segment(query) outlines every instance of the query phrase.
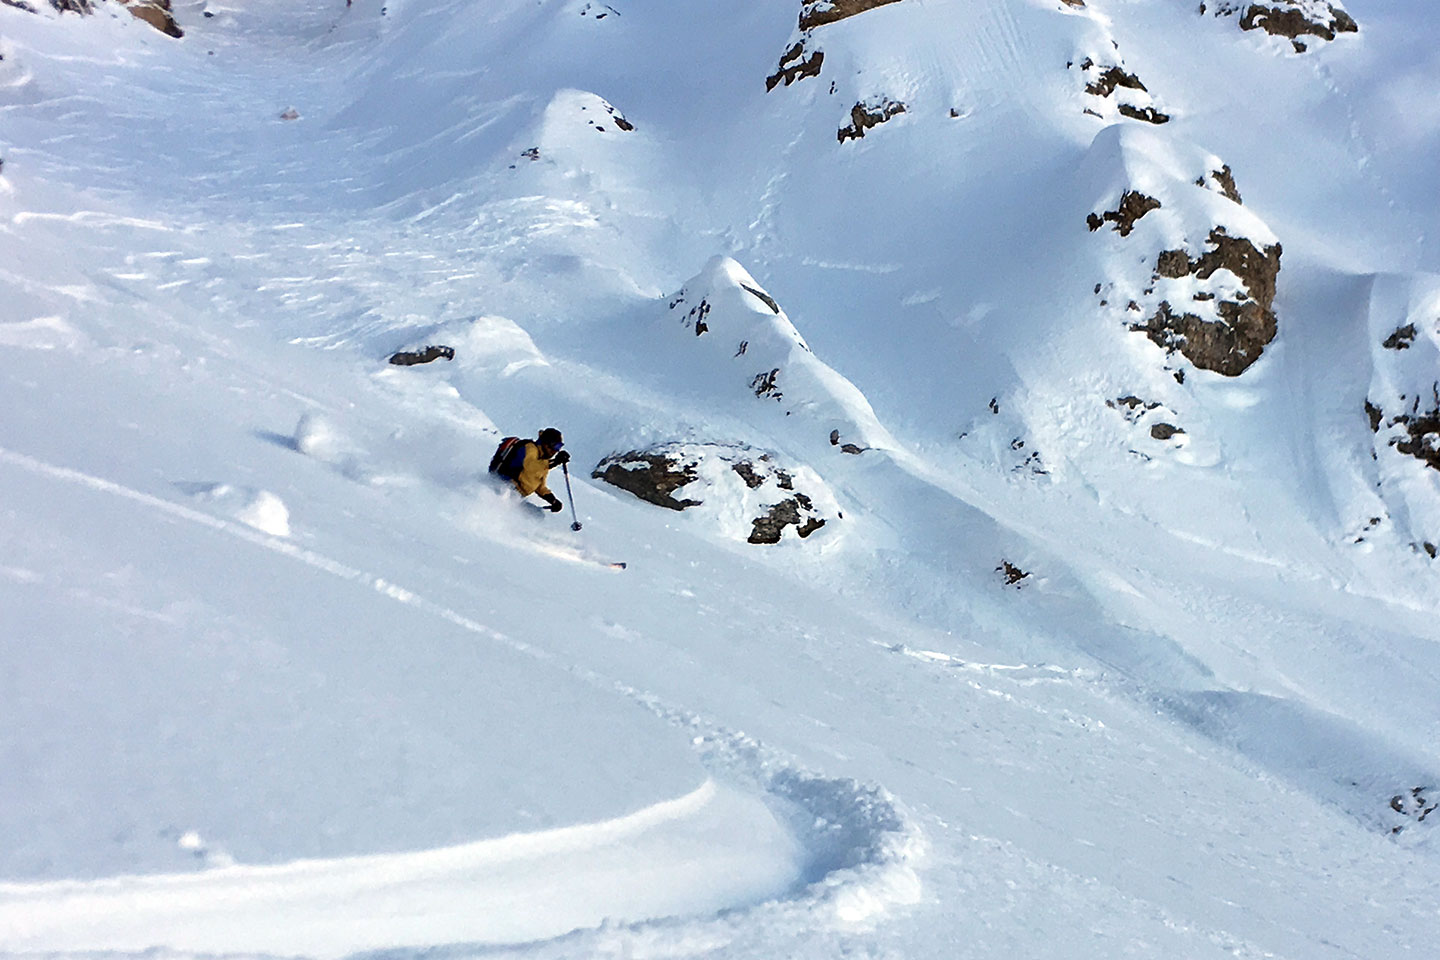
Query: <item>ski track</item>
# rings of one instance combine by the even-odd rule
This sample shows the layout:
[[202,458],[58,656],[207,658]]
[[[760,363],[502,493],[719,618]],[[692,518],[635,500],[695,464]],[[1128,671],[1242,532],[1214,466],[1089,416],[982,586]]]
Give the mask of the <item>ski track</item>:
[[[381,576],[250,528],[81,471],[0,447],[0,463],[125,500],[224,534],[346,580],[626,698],[686,733],[714,776],[693,793],[614,820],[481,841],[438,850],[297,862],[273,867],[225,867],[200,874],[0,885],[0,957],[93,952],[152,954],[157,947],[184,952],[338,957],[362,949],[403,947],[363,939],[368,920],[407,914],[399,929],[412,933],[407,948],[439,943],[514,943],[561,934],[493,918],[505,909],[475,911],[475,904],[515,903],[516,877],[499,868],[522,860],[533,870],[554,859],[549,875],[575,879],[569,894],[581,897],[584,884],[620,884],[657,850],[703,843],[670,834],[726,828],[755,835],[759,806],[793,811],[787,839],[800,846],[802,887],[749,909],[765,924],[855,926],[922,896],[917,866],[927,847],[919,827],[886,790],[854,781],[816,776],[799,768],[791,759],[711,720],[504,633]],[[713,917],[655,919],[602,927],[607,943],[627,929],[640,942],[658,925],[684,927],[681,940],[721,944],[741,935],[747,911],[728,909],[741,903],[712,905]],[[767,850],[759,849],[737,859],[717,854],[717,869],[765,869]],[[568,916],[563,890],[538,915]],[[303,944],[271,939],[298,926],[308,931]],[[705,822],[716,805],[730,810],[721,824]],[[589,870],[574,865],[580,850],[596,856]],[[702,878],[670,877],[672,883],[706,886]],[[437,942],[436,929],[452,932]]]

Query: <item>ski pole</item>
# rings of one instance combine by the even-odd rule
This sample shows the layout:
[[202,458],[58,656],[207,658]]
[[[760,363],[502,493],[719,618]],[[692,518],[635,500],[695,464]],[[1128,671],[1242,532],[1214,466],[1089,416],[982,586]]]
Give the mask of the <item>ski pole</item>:
[[562,463],[562,471],[566,482],[567,494],[569,498],[574,520],[570,528],[574,531],[582,530],[582,526],[578,519],[575,508],[573,493],[568,472],[568,463]]

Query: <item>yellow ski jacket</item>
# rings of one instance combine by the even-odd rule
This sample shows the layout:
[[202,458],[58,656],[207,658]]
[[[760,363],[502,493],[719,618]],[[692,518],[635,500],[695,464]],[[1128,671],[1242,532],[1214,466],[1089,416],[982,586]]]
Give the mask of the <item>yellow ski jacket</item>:
[[525,451],[521,469],[514,481],[515,486],[522,496],[537,494],[548,499],[552,494],[546,483],[546,479],[550,468],[550,461],[541,455],[537,442],[527,440],[524,444]]

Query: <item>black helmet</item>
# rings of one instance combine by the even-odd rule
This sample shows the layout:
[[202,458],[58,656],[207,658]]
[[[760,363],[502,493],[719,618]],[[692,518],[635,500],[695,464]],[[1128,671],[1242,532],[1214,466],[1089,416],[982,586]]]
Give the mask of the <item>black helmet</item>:
[[557,429],[553,427],[547,427],[538,434],[537,440],[539,444],[559,448],[563,443],[563,438],[561,432]]

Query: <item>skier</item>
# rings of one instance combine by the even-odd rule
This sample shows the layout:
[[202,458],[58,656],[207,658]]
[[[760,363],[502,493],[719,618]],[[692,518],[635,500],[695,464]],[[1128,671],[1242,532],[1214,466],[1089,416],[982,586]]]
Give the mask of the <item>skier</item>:
[[563,450],[563,439],[559,429],[547,427],[533,441],[510,437],[502,440],[491,462],[490,471],[510,481],[523,498],[535,493],[547,503],[550,511],[561,512],[565,505],[547,486],[546,481],[549,469],[569,463],[570,455]]

